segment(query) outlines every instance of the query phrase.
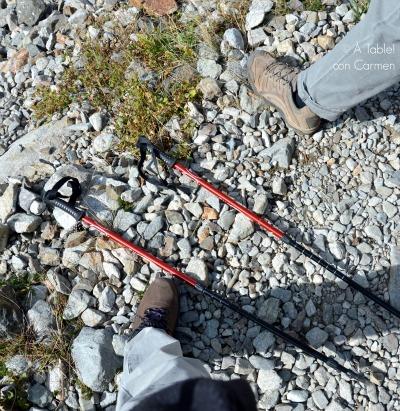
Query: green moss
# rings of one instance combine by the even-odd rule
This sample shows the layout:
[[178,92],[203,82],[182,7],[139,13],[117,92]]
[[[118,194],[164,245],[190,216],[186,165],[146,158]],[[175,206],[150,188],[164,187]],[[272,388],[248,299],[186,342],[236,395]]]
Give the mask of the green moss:
[[184,141],[182,142],[181,142],[172,150],[171,155],[178,160],[188,160],[191,158],[192,154],[192,149],[189,142],[185,141]]
[[276,0],[275,3],[274,14],[278,16],[285,15],[289,13],[290,13],[290,9],[288,5],[288,1],[286,0]]

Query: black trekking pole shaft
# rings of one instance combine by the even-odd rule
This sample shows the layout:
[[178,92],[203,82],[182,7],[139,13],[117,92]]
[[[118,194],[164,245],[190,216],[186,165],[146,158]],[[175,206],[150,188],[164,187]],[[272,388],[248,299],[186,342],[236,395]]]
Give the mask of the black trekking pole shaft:
[[380,298],[372,293],[367,289],[363,287],[359,284],[353,280],[347,275],[337,269],[334,265],[330,264],[323,259],[319,257],[287,235],[282,237],[282,241],[291,246],[319,265],[324,268],[356,290],[370,299],[383,308],[390,312],[397,317],[400,318],[400,311],[384,301]]
[[143,155],[149,150],[153,155],[161,159],[169,166],[194,181],[199,185],[242,214],[274,236],[278,240],[280,240],[293,247],[328,271],[371,300],[400,319],[400,311],[384,301],[351,279],[348,274],[340,271],[333,265],[309,250],[297,242],[281,230],[268,221],[247,208],[199,176],[190,169],[186,167],[160,150],[145,137],[141,137],[138,142],[138,146],[141,150],[142,157],[140,167],[140,175],[145,176],[141,168],[143,161]]
[[346,373],[352,378],[364,382],[368,380],[365,377],[354,371],[345,367],[332,358],[326,356],[305,343],[295,338],[276,327],[268,323],[233,303],[227,299],[199,284],[195,288],[211,299],[215,300],[222,305],[237,313],[260,326],[271,333],[280,338],[287,343],[300,349],[310,356],[326,364],[337,371]]

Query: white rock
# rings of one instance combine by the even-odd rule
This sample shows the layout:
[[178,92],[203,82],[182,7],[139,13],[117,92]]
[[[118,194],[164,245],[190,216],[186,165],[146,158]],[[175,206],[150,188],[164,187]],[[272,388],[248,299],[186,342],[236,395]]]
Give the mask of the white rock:
[[207,59],[202,59],[202,58],[198,60],[197,65],[197,70],[202,77],[209,77],[215,79],[219,77],[222,72],[222,66],[218,64],[215,60]]
[[293,390],[288,392],[287,397],[288,400],[297,403],[299,403],[307,401],[308,395],[307,391],[303,390]]
[[121,357],[116,355],[112,346],[112,340],[113,334],[111,328],[96,330],[88,327],[84,327],[74,341],[72,345],[72,355],[79,378],[83,383],[94,391],[103,392],[107,389],[115,374],[117,369],[122,365]]
[[272,191],[274,194],[285,195],[287,194],[287,188],[284,179],[280,177],[275,177],[272,183]]
[[265,32],[263,28],[256,28],[256,29],[249,30],[247,35],[248,39],[248,44],[252,47],[256,47],[264,43],[267,38],[267,34]]
[[96,152],[101,153],[109,151],[117,141],[116,137],[113,134],[109,133],[103,133],[99,135],[93,140],[93,147]]
[[273,370],[259,370],[258,376],[257,379],[257,384],[260,389],[261,392],[271,391],[278,390],[281,388],[282,384],[282,380],[280,376]]
[[73,290],[69,296],[68,301],[63,313],[63,319],[70,320],[78,317],[82,312],[88,308],[88,306],[91,302],[92,298],[89,293],[83,290],[77,289],[79,290]]
[[239,213],[237,213],[233,225],[228,237],[228,242],[236,243],[244,239],[250,235],[254,232],[254,227],[252,222],[246,217]]
[[206,284],[208,284],[208,269],[206,263],[202,260],[198,258],[191,258],[185,270],[188,274],[193,276]]
[[106,313],[110,312],[113,308],[115,302],[116,296],[114,292],[111,287],[107,286],[106,286],[102,292],[98,300],[99,302],[99,310],[105,313]]
[[91,327],[96,327],[102,324],[106,319],[106,315],[100,311],[97,310],[92,308],[88,308],[82,313],[81,318],[85,325]]
[[265,12],[256,10],[251,10],[246,16],[245,26],[246,30],[250,30],[260,25],[264,20],[265,16]]
[[93,127],[95,131],[100,131],[103,129],[104,125],[103,117],[101,113],[97,112],[96,112],[89,117],[89,121],[90,123]]
[[22,213],[17,213],[12,216],[8,221],[8,225],[10,229],[17,233],[30,233],[36,230],[40,225],[42,221],[41,217],[26,214]]
[[229,28],[231,29],[226,30],[223,36],[223,38],[231,47],[236,49],[243,50],[244,48],[244,42],[243,37],[241,33],[238,29],[234,28]]

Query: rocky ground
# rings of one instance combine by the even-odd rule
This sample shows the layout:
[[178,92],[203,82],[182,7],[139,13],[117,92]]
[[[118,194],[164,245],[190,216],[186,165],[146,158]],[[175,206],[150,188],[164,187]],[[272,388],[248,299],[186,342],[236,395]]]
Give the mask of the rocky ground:
[[[109,32],[92,24],[94,18],[110,12],[119,20],[142,18],[139,9],[111,0],[90,1],[70,0],[59,4],[34,0],[0,1],[0,252],[1,283],[15,285],[10,278],[31,278],[23,299],[8,286],[1,291],[8,297],[0,315],[0,352],[4,352],[9,337],[20,331],[24,322],[42,345],[46,344],[64,357],[42,366],[39,358],[26,354],[23,346],[2,364],[1,398],[16,392],[16,378],[27,376],[23,386],[32,410],[47,409],[115,410],[124,346],[131,336],[131,325],[140,296],[160,271],[96,234],[83,229],[60,210],[48,210],[37,193],[52,186],[60,176],[77,176],[84,189],[80,204],[129,239],[197,277],[249,310],[338,360],[370,375],[371,385],[354,382],[287,345],[267,332],[181,286],[180,319],[177,333],[185,354],[203,360],[214,379],[244,378],[250,382],[261,410],[396,410],[400,408],[399,328],[396,319],[295,251],[284,246],[182,176],[175,176],[177,189],[159,187],[140,180],[134,155],[119,149],[112,118],[78,101],[43,125],[31,115],[38,85],[55,85],[70,61],[65,51],[74,49],[77,30],[86,30],[90,37]],[[277,55],[288,55],[307,67],[337,43],[355,23],[357,16],[347,2],[324,1],[322,11],[302,11],[298,0],[285,16],[273,13],[277,5],[268,0],[253,0],[246,11],[243,29],[228,26],[217,50],[201,44],[197,64],[203,101],[188,105],[188,114],[196,125],[193,135],[193,168],[235,198],[319,252],[327,259],[349,269],[355,280],[400,309],[400,158],[399,87],[386,91],[310,136],[301,137],[286,127],[280,114],[251,93],[246,78],[246,60],[251,49],[261,48]],[[180,5],[181,20],[197,14],[203,19],[220,20],[236,1],[192,0]],[[74,331],[66,350],[51,342],[52,336],[65,332],[70,325]],[[159,3],[173,9],[173,1]],[[71,55],[79,58],[79,47]]]

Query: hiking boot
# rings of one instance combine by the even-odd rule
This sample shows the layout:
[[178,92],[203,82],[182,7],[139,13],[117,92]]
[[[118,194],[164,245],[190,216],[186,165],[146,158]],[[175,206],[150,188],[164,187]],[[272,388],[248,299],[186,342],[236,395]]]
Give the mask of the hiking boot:
[[250,56],[248,64],[249,81],[255,93],[264,98],[270,104],[277,108],[282,114],[287,125],[294,129],[301,134],[311,134],[317,131],[320,126],[321,119],[315,114],[304,104],[301,108],[296,105],[295,96],[297,87],[296,82],[298,73],[298,69],[287,65],[278,61],[267,53],[263,51],[256,51]]
[[178,291],[172,280],[163,278],[159,278],[152,282],[145,292],[137,310],[136,316],[132,326],[133,330],[139,331],[146,327],[152,327],[162,329],[171,335],[174,333],[178,317],[179,303]]

